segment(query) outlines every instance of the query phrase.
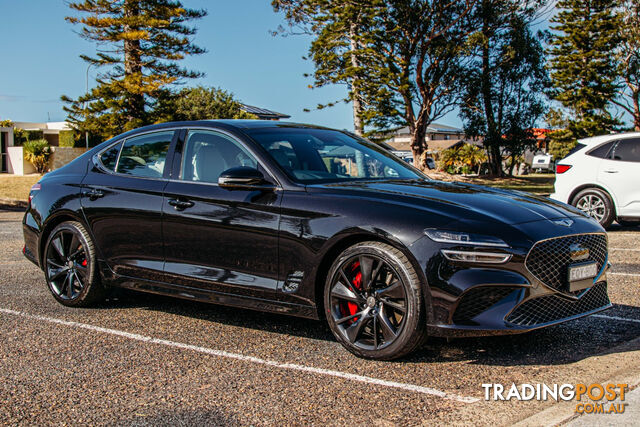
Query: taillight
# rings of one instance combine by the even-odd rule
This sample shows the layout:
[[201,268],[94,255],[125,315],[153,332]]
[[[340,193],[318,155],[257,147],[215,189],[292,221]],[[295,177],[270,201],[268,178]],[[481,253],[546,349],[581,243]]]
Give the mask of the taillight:
[[40,183],[36,183],[31,187],[29,195],[29,203],[30,203],[35,195],[34,193],[35,191],[39,191],[41,188],[41,187]]
[[572,166],[570,165],[557,164],[556,167],[556,172],[557,174],[561,174],[569,170]]

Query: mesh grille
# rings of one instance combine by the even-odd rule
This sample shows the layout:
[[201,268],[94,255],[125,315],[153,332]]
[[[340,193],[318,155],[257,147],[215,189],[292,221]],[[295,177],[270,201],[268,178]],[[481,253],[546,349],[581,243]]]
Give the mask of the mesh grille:
[[607,241],[605,235],[599,234],[582,234],[562,237],[546,240],[537,243],[533,246],[528,255],[526,261],[526,267],[535,277],[546,285],[554,289],[561,291],[565,291],[568,283],[568,267],[572,263],[570,247],[575,244],[580,247],[589,249],[589,257],[582,261],[595,261],[598,266],[598,272],[603,267],[607,257]]
[[464,294],[453,316],[453,322],[457,324],[468,324],[473,323],[471,319],[486,310],[499,301],[511,293],[515,289],[510,287],[479,287],[470,290]]
[[542,324],[567,318],[591,311],[608,305],[610,302],[607,292],[607,286],[606,282],[600,282],[588,290],[582,297],[577,300],[569,300],[557,295],[549,295],[536,298],[526,301],[520,305],[508,316],[507,321],[516,325],[527,326]]

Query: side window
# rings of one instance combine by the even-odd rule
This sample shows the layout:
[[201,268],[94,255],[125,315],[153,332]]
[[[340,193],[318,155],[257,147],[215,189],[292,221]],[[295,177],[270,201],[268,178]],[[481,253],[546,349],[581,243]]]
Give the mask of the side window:
[[640,162],[640,139],[635,138],[621,139],[614,149],[612,158],[614,160],[630,162]]
[[190,131],[186,140],[181,168],[180,179],[188,181],[195,181],[213,183],[217,183],[220,175],[227,169],[243,166],[257,168],[257,162],[251,154],[236,141],[222,134],[211,131]]
[[158,178],[162,178],[167,154],[174,132],[175,131],[168,131],[149,134],[131,138],[125,141],[118,161],[117,168],[118,173],[141,177]]
[[106,169],[110,171],[114,171],[122,143],[120,142],[118,143],[102,153],[100,156],[100,160],[102,164]]
[[611,141],[609,142],[601,145],[587,153],[588,155],[599,158],[610,158],[610,153],[611,149],[617,141]]

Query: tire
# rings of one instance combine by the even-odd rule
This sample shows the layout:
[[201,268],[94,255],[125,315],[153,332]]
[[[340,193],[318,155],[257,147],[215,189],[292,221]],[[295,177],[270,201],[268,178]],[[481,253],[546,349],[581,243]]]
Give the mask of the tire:
[[83,225],[79,222],[71,221],[59,224],[49,235],[45,248],[43,260],[43,268],[49,289],[56,300],[63,305],[73,307],[84,307],[92,305],[104,299],[106,295],[106,288],[102,285],[97,269],[94,244]]
[[605,229],[612,223],[615,218],[615,211],[613,203],[611,199],[607,193],[597,188],[589,188],[581,191],[572,199],[571,204],[599,222]]
[[324,304],[326,317],[329,327],[338,341],[349,351],[357,356],[370,359],[387,360],[395,359],[411,353],[421,345],[426,337],[425,305],[423,301],[421,283],[415,270],[406,256],[399,250],[387,244],[376,242],[363,242],[348,248],[337,257],[329,271],[324,290]]

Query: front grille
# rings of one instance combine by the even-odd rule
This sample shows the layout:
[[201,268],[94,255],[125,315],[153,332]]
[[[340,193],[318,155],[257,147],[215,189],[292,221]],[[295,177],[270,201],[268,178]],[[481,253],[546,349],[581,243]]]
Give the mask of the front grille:
[[538,242],[530,250],[525,263],[527,269],[539,280],[551,288],[565,292],[568,284],[568,274],[569,266],[572,262],[569,248],[574,244],[589,249],[589,257],[583,261],[596,261],[599,272],[607,260],[607,240],[604,234],[582,234],[555,238]]
[[453,316],[453,322],[456,324],[466,325],[473,324],[472,320],[473,318],[504,298],[515,289],[511,287],[497,287],[480,287],[471,289],[463,295]]
[[607,292],[607,286],[606,282],[599,282],[582,295],[578,300],[571,300],[558,295],[548,295],[528,300],[520,305],[507,317],[507,321],[513,324],[523,326],[530,326],[542,324],[568,318],[600,308],[609,305],[610,301]]

